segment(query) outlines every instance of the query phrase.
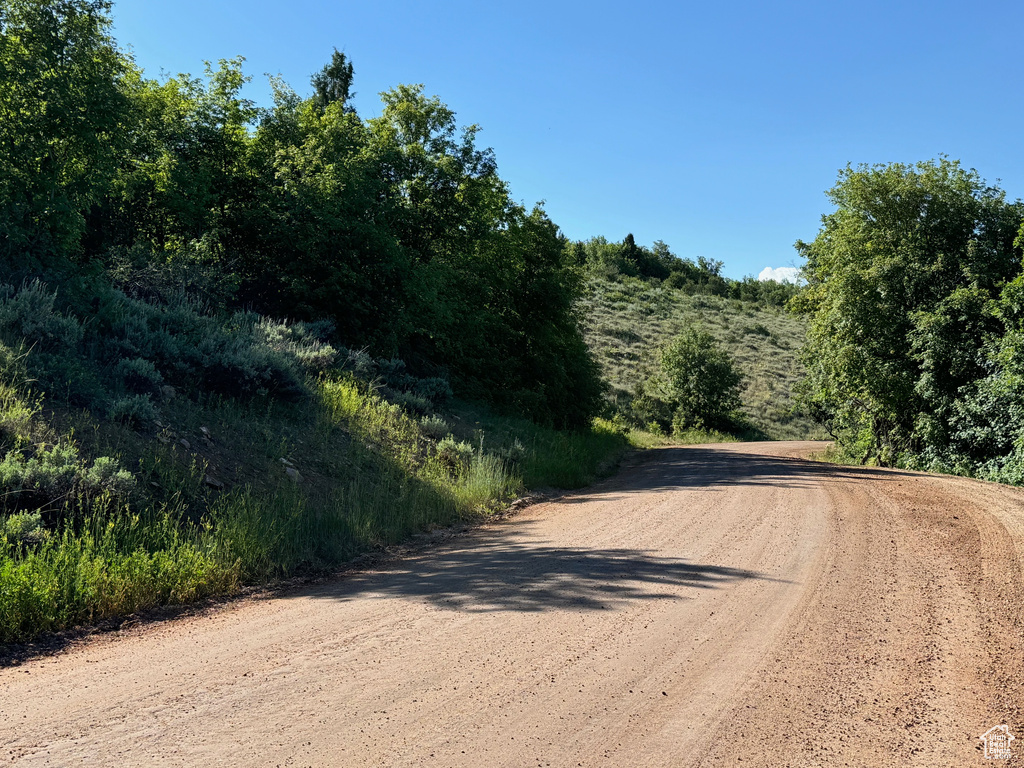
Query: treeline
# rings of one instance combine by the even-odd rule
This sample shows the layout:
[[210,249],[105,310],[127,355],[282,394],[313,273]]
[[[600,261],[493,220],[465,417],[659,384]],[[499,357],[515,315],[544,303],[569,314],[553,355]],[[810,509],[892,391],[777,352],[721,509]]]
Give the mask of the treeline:
[[808,261],[804,271],[810,285],[796,303],[811,315],[811,328],[805,358],[809,371],[804,400],[853,457],[865,461],[969,474],[1016,483],[1024,482],[1024,270],[1022,266],[1024,203],[1007,201],[1005,193],[954,161],[943,158],[923,163],[846,167],[829,195],[837,210],[824,217],[821,231],[813,242],[796,244]]
[[678,257],[662,240],[656,240],[651,248],[637,245],[632,234],[628,234],[622,242],[616,243],[599,236],[585,241],[574,242],[571,247],[573,260],[591,276],[615,280],[624,277],[640,278],[653,283],[662,283],[667,287],[681,290],[690,295],[702,294],[781,307],[786,305],[801,289],[797,285],[772,281],[760,281],[751,276],[738,280],[722,277],[723,262],[701,256],[695,261]]
[[16,286],[35,278],[58,290],[58,309],[85,321],[109,298],[108,284],[135,300],[163,301],[183,287],[214,314],[243,309],[301,321],[331,320],[334,341],[378,356],[402,358],[417,375],[449,377],[460,394],[524,412],[540,421],[571,428],[588,424],[601,403],[599,374],[584,344],[575,310],[583,279],[572,248],[542,209],[527,210],[512,200],[491,150],[478,147],[476,126],[460,128],[451,109],[418,86],[400,85],[384,93],[380,117],[363,120],[352,107],[354,66],[338,51],[312,79],[312,94],[303,97],[275,78],[273,106],[261,107],[241,95],[247,78],[240,58],[208,67],[204,77],[179,76],[162,81],[147,78],[110,36],[110,3],[103,0],[3,0],[0,7],[0,282]]

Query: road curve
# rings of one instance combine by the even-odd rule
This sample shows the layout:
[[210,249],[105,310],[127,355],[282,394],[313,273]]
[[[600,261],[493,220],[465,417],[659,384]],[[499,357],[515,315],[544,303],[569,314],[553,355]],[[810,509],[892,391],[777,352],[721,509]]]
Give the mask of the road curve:
[[238,601],[202,615],[142,627],[0,670],[0,758],[17,765],[190,766],[961,766],[986,765],[979,737],[993,726],[1007,724],[1024,748],[1021,683],[1024,678],[1024,492],[975,481],[902,472],[830,466],[801,459],[819,443],[758,443],[662,449],[645,453],[610,480],[382,566],[270,599]]

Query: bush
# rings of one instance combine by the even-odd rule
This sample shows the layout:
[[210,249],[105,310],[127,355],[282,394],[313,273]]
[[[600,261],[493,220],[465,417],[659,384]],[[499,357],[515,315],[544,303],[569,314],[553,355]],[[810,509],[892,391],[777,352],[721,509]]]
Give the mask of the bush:
[[352,350],[341,346],[338,351],[339,357],[342,361],[339,366],[344,371],[352,373],[355,377],[364,381],[371,381],[377,374],[377,365],[371,355],[365,350]]
[[450,427],[446,420],[442,417],[437,415],[424,416],[420,421],[420,426],[424,435],[430,439],[439,440],[450,433]]
[[[313,323],[296,322],[289,323],[256,316],[254,327],[257,337],[270,348],[294,360],[300,368],[309,373],[321,372],[331,367],[338,357],[338,352],[324,341],[333,330],[333,325],[328,321]],[[253,315],[248,318],[252,321]]]
[[[9,451],[0,463],[0,487],[14,498],[17,507],[20,493],[33,497],[39,496],[44,502],[62,499],[69,496],[82,469],[77,448],[72,443],[64,443],[49,448],[41,447],[32,455],[27,456],[20,451]],[[5,501],[5,506],[11,502]]]
[[0,493],[3,499],[2,508],[9,510],[55,510],[80,506],[103,493],[123,499],[135,488],[135,478],[120,467],[117,461],[108,457],[99,457],[90,465],[80,458],[79,451],[74,443],[66,441],[50,447],[42,446],[27,455],[22,451],[9,451],[0,463]]
[[237,292],[238,278],[232,271],[226,270],[211,245],[211,238],[205,236],[182,247],[155,253],[150,249],[137,245],[130,248],[113,248],[105,254],[109,274],[115,286],[131,298],[154,303],[165,303],[185,292],[193,299],[209,307],[224,308]]
[[115,367],[115,374],[121,381],[126,389],[139,395],[152,394],[157,394],[164,381],[163,377],[151,361],[141,358],[122,359]]
[[37,399],[21,396],[12,386],[0,382],[0,449],[7,450],[24,447],[30,440],[32,436],[34,418],[41,411],[42,405]]
[[728,424],[730,412],[740,406],[739,393],[741,378],[728,354],[722,350],[712,336],[702,329],[691,327],[682,333],[663,350],[661,357],[661,368],[667,379],[668,390],[676,407],[672,419],[673,430],[723,426]]
[[399,358],[375,359],[366,350],[352,350],[341,347],[337,352],[341,370],[352,373],[355,377],[373,387],[379,388],[388,399],[405,407],[414,414],[424,415],[447,406],[453,398],[453,390],[448,380],[440,377],[419,377],[409,373],[405,362]]
[[113,421],[119,421],[131,424],[137,424],[156,421],[158,415],[157,410],[151,399],[149,394],[138,394],[121,398],[114,401],[108,410],[107,417]]
[[499,449],[498,454],[507,464],[514,467],[518,467],[523,463],[527,456],[527,450],[518,437],[514,437],[511,443]]
[[746,325],[743,329],[744,334],[761,336],[766,337],[770,337],[771,333],[770,329],[762,323],[757,323],[750,325]]
[[17,289],[9,285],[0,285],[0,332],[15,336],[19,342],[45,350],[73,347],[81,341],[83,336],[82,326],[75,318],[64,315],[55,310],[56,293],[51,291],[40,281],[32,281]]
[[429,400],[412,392],[397,392],[391,394],[389,399],[395,403],[403,407],[409,412],[416,415],[425,415],[430,413],[433,409],[432,405]]
[[447,380],[438,377],[419,378],[411,385],[413,393],[429,401],[433,408],[443,408],[449,404],[453,396],[453,392],[450,384]]
[[449,471],[457,472],[468,468],[474,453],[472,445],[466,442],[457,441],[453,436],[449,435],[438,442],[436,449],[436,455],[440,463]]
[[41,514],[37,512],[33,513],[14,513],[6,519],[0,527],[0,535],[9,543],[24,545],[35,545],[41,543],[49,537],[49,531],[44,527]]
[[224,316],[211,315],[198,300],[180,292],[163,298],[163,304],[134,298],[117,289],[100,285],[88,311],[90,322],[84,323],[55,309],[56,294],[38,281],[16,288],[0,285],[0,335],[28,349],[26,366],[47,392],[66,396],[70,405],[101,408],[117,418],[151,419],[151,408],[143,398],[125,399],[123,395],[156,395],[165,381],[239,398],[268,393],[291,400],[305,395],[304,376],[331,368],[339,353],[322,339],[331,332],[331,324],[275,321],[247,311]]

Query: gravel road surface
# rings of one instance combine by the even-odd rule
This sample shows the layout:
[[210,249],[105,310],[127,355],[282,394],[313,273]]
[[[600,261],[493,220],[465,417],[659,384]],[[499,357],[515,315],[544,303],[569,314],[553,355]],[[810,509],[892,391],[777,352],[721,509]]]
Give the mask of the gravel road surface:
[[661,449],[643,453],[612,479],[366,570],[267,598],[238,600],[191,617],[140,625],[0,670],[0,759],[24,766],[621,766],[967,766],[1024,764],[1017,754],[1008,761],[985,760],[980,736],[994,726],[1008,724],[1024,757],[1024,578],[1024,491],[969,480],[817,463],[804,459],[821,443],[750,443]]

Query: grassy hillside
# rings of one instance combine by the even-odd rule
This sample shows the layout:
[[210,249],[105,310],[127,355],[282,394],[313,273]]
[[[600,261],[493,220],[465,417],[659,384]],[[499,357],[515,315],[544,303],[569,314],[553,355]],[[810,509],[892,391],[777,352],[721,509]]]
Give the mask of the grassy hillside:
[[453,399],[447,380],[410,375],[401,361],[333,347],[318,339],[314,325],[274,322],[251,313],[213,315],[182,296],[169,303],[150,303],[106,287],[86,317],[60,306],[53,288],[34,282],[18,289],[0,286],[0,642],[29,639],[41,633],[128,614],[157,605],[185,603],[276,578],[327,571],[363,552],[438,526],[482,518],[528,488],[578,486],[610,467],[628,444],[626,434],[600,422],[579,432],[563,432]]
[[657,353],[666,342],[688,325],[701,324],[731,354],[744,378],[742,395],[743,411],[752,425],[774,439],[815,439],[827,436],[807,417],[793,413],[793,387],[802,374],[798,356],[807,331],[804,319],[773,307],[707,295],[690,295],[686,292],[636,278],[622,278],[613,281],[597,278],[590,280],[584,302],[586,339],[611,387],[610,397],[620,405],[628,401],[638,380],[657,362]]

